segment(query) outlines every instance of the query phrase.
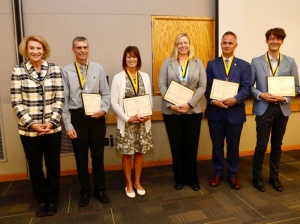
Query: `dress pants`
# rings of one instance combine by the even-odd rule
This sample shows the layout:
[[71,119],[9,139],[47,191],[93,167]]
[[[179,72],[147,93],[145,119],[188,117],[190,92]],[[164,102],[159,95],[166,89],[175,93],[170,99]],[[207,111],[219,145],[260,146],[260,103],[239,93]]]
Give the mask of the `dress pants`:
[[203,116],[201,112],[197,114],[193,114],[171,115],[163,114],[164,119],[167,132],[171,148],[173,162],[173,166],[174,180],[177,183],[193,185],[194,184],[199,184],[197,170],[197,161],[198,147],[200,135],[200,131],[201,121]]
[[255,150],[253,160],[252,170],[253,178],[261,178],[262,174],[262,166],[269,139],[271,132],[271,141],[270,164],[270,178],[278,178],[279,173],[281,153],[283,151],[281,150],[282,142],[288,120],[288,118],[283,115],[279,104],[270,103],[265,113],[261,116],[256,115],[256,123],[257,141]]
[[235,178],[237,175],[239,164],[239,146],[241,133],[242,131],[243,123],[239,124],[232,124],[228,122],[227,116],[227,112],[223,110],[223,115],[221,120],[219,121],[208,120],[209,129],[213,147],[212,154],[212,162],[214,171],[214,175],[218,176],[222,176],[224,172],[224,140],[226,137],[227,153],[226,159],[227,165],[227,176],[230,178]]
[[104,191],[106,187],[105,181],[104,162],[104,141],[106,130],[105,116],[103,116],[98,119],[92,118],[84,114],[84,111],[79,109],[80,110],[70,110],[71,114],[71,121],[77,134],[77,139],[72,139],[72,143],[76,160],[77,169],[79,180],[81,187],[80,194],[89,194],[91,190],[89,179],[88,162],[88,151],[90,147],[92,162],[92,169],[94,184],[94,192]]
[[[32,137],[20,135],[22,144],[24,149],[29,168],[30,176],[33,192],[35,198],[38,203],[57,203],[59,198],[60,185],[59,181],[60,173],[60,159],[61,137],[61,132],[56,132],[58,133],[43,135],[45,136]],[[43,171],[43,156],[45,161],[46,171],[46,178]]]

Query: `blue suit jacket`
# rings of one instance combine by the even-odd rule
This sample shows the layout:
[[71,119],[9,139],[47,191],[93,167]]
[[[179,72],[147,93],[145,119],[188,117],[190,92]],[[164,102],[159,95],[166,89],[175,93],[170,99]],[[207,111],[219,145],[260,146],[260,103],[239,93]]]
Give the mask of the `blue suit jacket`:
[[[251,66],[251,79],[252,87],[251,91],[254,98],[253,105],[253,113],[260,116],[264,114],[268,107],[269,103],[263,100],[258,100],[258,95],[262,92],[268,92],[267,76],[270,76],[270,70],[269,65],[266,60],[264,55],[252,59]],[[298,92],[299,86],[299,80],[298,75],[297,66],[294,59],[285,55],[282,55],[282,60],[278,68],[278,76],[295,76],[295,86],[296,92]],[[289,116],[291,113],[290,106],[290,102],[293,97],[286,97],[289,103],[279,103],[282,112],[284,116]]]
[[222,80],[226,80],[226,75],[223,63],[222,57],[219,57],[214,60],[208,62],[206,71],[207,75],[207,88],[205,94],[207,101],[207,105],[205,115],[208,119],[215,121],[220,121],[222,118],[225,109],[226,110],[229,123],[234,124],[238,124],[242,123],[246,121],[245,106],[244,101],[249,95],[251,90],[250,73],[250,68],[249,63],[243,60],[234,57],[229,75],[228,81],[236,82],[240,83],[237,95],[233,97],[235,97],[238,102],[235,106],[229,107],[226,109],[217,107],[211,104],[212,99],[210,97],[213,80],[214,78]]

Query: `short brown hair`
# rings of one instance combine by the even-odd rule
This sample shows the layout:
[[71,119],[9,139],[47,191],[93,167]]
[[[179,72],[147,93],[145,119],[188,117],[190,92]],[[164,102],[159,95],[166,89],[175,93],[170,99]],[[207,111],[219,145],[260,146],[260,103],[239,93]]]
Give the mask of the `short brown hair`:
[[87,42],[88,44],[88,41],[86,37],[80,36],[78,36],[74,38],[72,42],[72,47],[75,47],[75,44],[78,42]]
[[268,39],[269,41],[270,36],[273,35],[276,37],[281,39],[284,40],[286,36],[285,30],[281,28],[271,28],[273,29],[269,29],[266,33],[265,36],[267,41]]
[[124,70],[126,70],[126,66],[127,66],[126,62],[126,58],[127,54],[129,54],[133,56],[136,56],[138,60],[137,63],[136,67],[138,71],[141,68],[142,64],[141,58],[139,50],[136,46],[128,46],[124,51],[123,55],[122,66]]
[[36,41],[42,44],[43,46],[44,51],[43,58],[45,59],[49,57],[50,55],[50,47],[48,43],[42,36],[34,35],[30,35],[25,37],[24,37],[19,46],[19,53],[25,58],[29,58],[28,54],[26,50],[27,50],[27,45],[29,41]]

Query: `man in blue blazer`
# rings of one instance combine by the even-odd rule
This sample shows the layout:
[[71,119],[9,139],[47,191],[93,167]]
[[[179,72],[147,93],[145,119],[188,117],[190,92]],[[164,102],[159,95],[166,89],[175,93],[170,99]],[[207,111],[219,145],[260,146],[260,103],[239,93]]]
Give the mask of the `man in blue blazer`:
[[[221,44],[222,56],[208,62],[206,71],[207,75],[207,87],[205,95],[207,100],[207,105],[205,115],[207,118],[213,147],[212,152],[212,162],[214,171],[214,175],[210,181],[210,186],[215,187],[219,185],[223,177],[224,169],[224,141],[226,137],[227,151],[227,179],[230,185],[234,189],[240,189],[240,184],[237,178],[237,175],[239,163],[239,147],[240,137],[243,125],[246,120],[245,107],[244,101],[249,95],[251,90],[250,75],[250,68],[249,63],[234,56],[234,51],[237,46],[237,38],[234,33],[229,31],[223,35]],[[211,99],[211,92],[214,79],[224,80],[225,81],[239,83],[239,87],[236,95],[225,99]]]
[[261,191],[266,191],[265,187],[262,181],[262,166],[270,135],[271,133],[270,173],[269,181],[278,192],[284,190],[278,178],[280,162],[282,142],[289,116],[291,114],[290,105],[291,97],[274,95],[268,92],[268,76],[294,76],[296,92],[299,86],[297,66],[293,58],[283,55],[279,53],[280,48],[286,36],[284,29],[280,28],[275,28],[267,31],[265,35],[268,48],[267,53],[259,57],[254,58],[251,63],[251,71],[252,93],[254,98],[253,107],[253,113],[256,114],[256,121],[257,141],[254,154],[252,171],[253,177],[253,183],[254,187]]

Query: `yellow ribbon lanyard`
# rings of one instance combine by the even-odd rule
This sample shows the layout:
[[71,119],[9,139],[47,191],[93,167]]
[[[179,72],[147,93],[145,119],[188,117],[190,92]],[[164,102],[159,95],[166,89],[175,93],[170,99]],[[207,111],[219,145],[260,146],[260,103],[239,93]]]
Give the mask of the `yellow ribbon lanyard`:
[[233,55],[232,59],[229,64],[227,68],[225,61],[225,58],[222,56],[224,67],[224,69],[226,74],[226,78],[227,80],[231,69],[231,66],[234,59],[234,57]]
[[185,78],[188,66],[189,62],[188,57],[185,62],[184,67],[180,66],[181,68],[181,74],[183,78]]
[[279,59],[277,64],[275,68],[273,69],[268,55],[268,51],[265,55],[265,58],[267,62],[269,65],[272,75],[274,76],[277,70],[282,59],[282,54],[279,53]]
[[136,72],[136,79],[134,80],[131,74],[127,69],[126,72],[129,78],[133,88],[135,92],[136,97],[137,96],[139,92],[139,81],[138,72]]
[[78,77],[78,78],[80,85],[80,86],[83,91],[86,81],[87,74],[88,68],[88,60],[86,63],[86,68],[84,73],[84,77],[82,77],[82,74],[78,64],[77,61],[74,62],[76,70]]

